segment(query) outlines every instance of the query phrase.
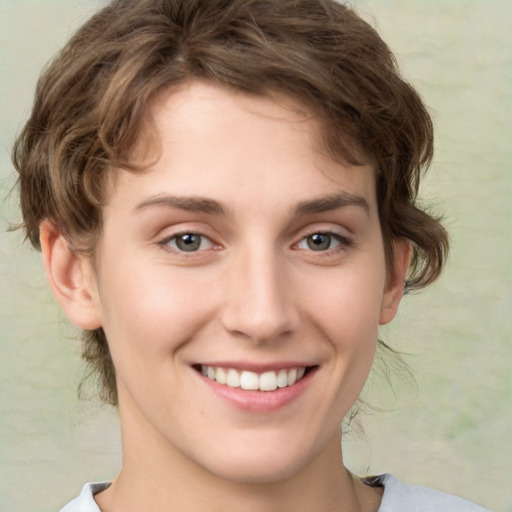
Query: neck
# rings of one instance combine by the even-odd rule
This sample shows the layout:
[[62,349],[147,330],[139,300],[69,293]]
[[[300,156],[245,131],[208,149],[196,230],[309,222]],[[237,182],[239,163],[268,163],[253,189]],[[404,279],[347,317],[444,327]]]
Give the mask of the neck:
[[[341,433],[337,433],[320,453],[304,467],[293,475],[264,482],[233,481],[208,471],[171,446],[157,434],[148,436],[146,428],[122,430],[122,437],[124,458],[122,469],[118,477],[107,490],[96,496],[96,501],[103,512],[133,512],[143,510],[151,510],[155,512],[169,512],[177,510],[189,512],[218,512],[228,510],[236,510],[240,512],[276,512],[281,511],[308,512],[315,510],[326,512],[376,512],[380,503],[381,493],[377,490],[367,487],[349,473],[344,466],[341,451]],[[138,424],[130,420],[130,426]]]

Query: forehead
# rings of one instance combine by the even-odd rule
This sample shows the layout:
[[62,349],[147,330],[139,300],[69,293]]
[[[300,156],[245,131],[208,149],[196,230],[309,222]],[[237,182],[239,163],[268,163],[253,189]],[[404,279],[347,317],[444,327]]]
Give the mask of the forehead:
[[176,193],[189,196],[199,193],[215,198],[220,189],[245,193],[244,200],[261,201],[261,197],[304,200],[309,190],[311,196],[323,196],[345,191],[366,195],[370,203],[374,198],[374,172],[371,164],[356,166],[335,160],[325,150],[322,142],[325,128],[319,118],[304,104],[282,94],[265,96],[249,95],[233,89],[202,82],[191,82],[160,94],[153,102],[130,157],[135,162],[151,162],[143,173],[128,173],[121,171],[114,173],[113,192],[120,186],[131,184],[137,194]]
[[208,81],[194,80],[166,89],[158,94],[149,105],[146,117],[142,125],[137,142],[131,154],[132,158],[137,159],[157,149],[156,141],[164,144],[170,142],[169,135],[176,140],[184,133],[188,137],[193,134],[198,138],[203,137],[205,145],[214,133],[227,133],[235,122],[238,128],[231,133],[230,139],[235,141],[238,135],[251,131],[255,134],[259,128],[279,124],[286,125],[309,140],[308,147],[314,147],[318,149],[319,154],[323,153],[322,149],[324,125],[312,108],[308,108],[304,103],[276,91],[268,91],[266,95],[249,94],[228,86],[214,84]]

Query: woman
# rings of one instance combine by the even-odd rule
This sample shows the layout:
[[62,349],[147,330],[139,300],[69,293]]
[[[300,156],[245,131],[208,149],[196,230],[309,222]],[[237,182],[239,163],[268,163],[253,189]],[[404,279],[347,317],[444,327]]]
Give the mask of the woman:
[[124,458],[120,475],[111,483],[90,485],[63,511],[166,510],[343,510],[347,511],[428,510],[483,510],[467,501],[434,491],[404,485],[388,475],[361,480],[343,466],[340,424],[355,404],[371,368],[377,345],[378,327],[393,320],[405,288],[422,288],[438,278],[447,252],[447,236],[440,223],[415,205],[420,173],[432,158],[432,125],[418,94],[398,74],[391,53],[375,31],[346,7],[327,1],[208,1],[120,0],[110,3],[79,30],[40,80],[34,110],[14,150],[27,237],[43,251],[48,280],[57,299],[71,321],[85,331],[84,356],[100,375],[104,399],[119,406]]

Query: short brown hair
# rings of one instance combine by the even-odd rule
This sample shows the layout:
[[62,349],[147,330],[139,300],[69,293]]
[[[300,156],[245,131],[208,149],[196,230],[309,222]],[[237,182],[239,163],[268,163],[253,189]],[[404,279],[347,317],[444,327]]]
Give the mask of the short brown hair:
[[[376,165],[378,206],[389,266],[393,258],[392,241],[403,237],[413,241],[414,254],[407,286],[418,289],[433,282],[441,272],[448,248],[447,234],[437,219],[418,207],[416,202],[421,172],[431,163],[433,148],[432,121],[417,92],[400,76],[393,55],[375,30],[351,9],[332,0],[114,0],[83,25],[40,77],[32,113],[15,145],[12,157],[18,173],[22,212],[28,240],[39,249],[39,224],[46,218],[56,223],[76,250],[91,254],[101,231],[106,172],[114,165],[134,170],[126,155],[135,142],[150,101],[163,89],[195,79],[208,80],[254,94],[283,93],[302,102],[323,122],[325,146],[333,157],[360,164],[361,154]],[[102,399],[115,404],[117,399],[114,370],[103,329],[85,333],[84,357],[99,373]]]

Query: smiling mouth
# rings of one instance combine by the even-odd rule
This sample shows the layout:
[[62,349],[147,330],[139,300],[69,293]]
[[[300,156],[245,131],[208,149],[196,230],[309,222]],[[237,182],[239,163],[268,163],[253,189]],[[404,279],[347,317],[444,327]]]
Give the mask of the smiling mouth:
[[301,366],[273,371],[268,371],[260,373],[246,370],[240,371],[233,368],[218,367],[203,365],[194,365],[195,369],[207,378],[227,387],[236,388],[240,388],[244,390],[263,391],[274,391],[278,389],[292,386],[301,380],[313,367],[309,367]]

